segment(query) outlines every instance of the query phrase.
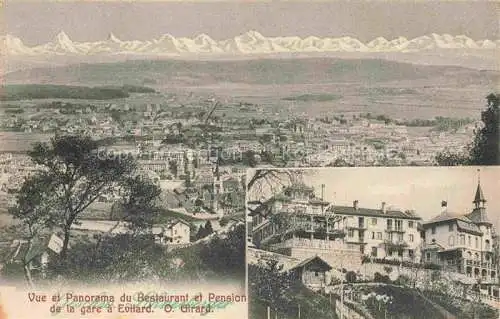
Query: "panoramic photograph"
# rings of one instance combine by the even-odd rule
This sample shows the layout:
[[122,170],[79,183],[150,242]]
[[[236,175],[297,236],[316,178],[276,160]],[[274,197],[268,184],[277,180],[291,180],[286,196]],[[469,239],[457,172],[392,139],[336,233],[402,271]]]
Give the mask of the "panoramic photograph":
[[498,318],[500,305],[499,262],[499,242],[498,231],[500,224],[499,200],[495,195],[500,186],[500,167],[427,167],[267,169],[250,170],[249,178],[255,181],[252,188],[248,190],[247,213],[249,240],[247,251],[249,289],[249,318],[398,318]]

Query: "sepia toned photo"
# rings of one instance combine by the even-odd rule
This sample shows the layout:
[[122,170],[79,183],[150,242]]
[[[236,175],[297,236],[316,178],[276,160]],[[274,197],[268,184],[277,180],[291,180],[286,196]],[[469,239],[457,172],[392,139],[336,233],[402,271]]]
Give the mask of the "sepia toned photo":
[[500,217],[496,195],[500,181],[499,167],[477,168],[405,168],[362,168],[264,169],[251,171],[248,177],[256,181],[248,193],[247,209],[249,236],[247,255],[250,305],[249,318],[498,318],[499,298],[499,256],[498,233]]

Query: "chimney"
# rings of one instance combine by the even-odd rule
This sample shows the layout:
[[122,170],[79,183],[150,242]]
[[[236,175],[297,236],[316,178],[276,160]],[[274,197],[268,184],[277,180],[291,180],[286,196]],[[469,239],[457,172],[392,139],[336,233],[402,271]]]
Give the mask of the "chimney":
[[386,211],[386,202],[382,202],[381,205],[381,210],[385,215]]
[[441,202],[441,212],[443,213],[447,211],[447,201],[442,200],[444,201]]
[[359,201],[358,200],[354,200],[353,203],[353,207],[356,211],[358,209],[358,205]]

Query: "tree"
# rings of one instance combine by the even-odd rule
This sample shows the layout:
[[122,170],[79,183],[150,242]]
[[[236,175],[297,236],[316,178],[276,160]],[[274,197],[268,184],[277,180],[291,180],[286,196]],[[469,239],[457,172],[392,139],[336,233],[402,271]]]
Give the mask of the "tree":
[[496,94],[491,94],[487,96],[487,109],[482,112],[481,117],[483,126],[475,131],[475,135],[474,139],[470,145],[468,145],[468,151],[462,154],[450,152],[449,150],[439,153],[436,157],[436,161],[438,165],[445,166],[470,165],[496,165],[500,164],[500,134],[499,130],[500,124],[500,113],[499,109],[500,95]]
[[248,264],[249,292],[252,300],[253,298],[259,299],[265,302],[270,307],[277,311],[288,312],[288,308],[290,308],[290,301],[285,297],[290,290],[293,284],[293,276],[289,273],[283,270],[283,265],[280,265],[278,261],[274,259],[269,259],[267,260],[259,260],[258,265],[252,264]]
[[487,96],[487,109],[482,112],[481,119],[483,123],[483,127],[476,131],[476,135],[470,151],[471,161],[471,165],[496,165],[500,164],[500,133],[499,129],[500,125],[500,109],[499,111],[500,98],[499,94],[491,94]]
[[194,203],[195,206],[198,207],[202,207],[204,204],[202,199],[201,198],[197,198]]
[[436,157],[436,162],[441,166],[453,166],[468,165],[468,164],[470,160],[468,154],[463,154],[450,152],[449,150],[445,150],[447,151],[440,152]]
[[207,235],[204,234],[206,233],[204,228],[201,224],[198,229],[198,231],[196,235],[196,240],[198,240],[203,238]]
[[327,166],[334,167],[352,167],[353,165],[349,163],[345,160],[341,158],[337,158],[334,162],[331,163]]
[[176,179],[178,175],[178,163],[175,161],[169,161],[168,166],[169,164],[169,169],[174,176]]
[[356,282],[357,277],[356,272],[352,271],[348,271],[345,276],[347,284],[348,283],[352,283]]
[[39,171],[27,178],[17,196],[17,204],[11,211],[14,216],[22,221],[27,228],[42,227],[50,229],[54,227],[61,229],[63,239],[63,243],[59,258],[64,259],[67,253],[73,225],[77,224],[83,212],[103,194],[110,193],[119,189],[123,194],[123,207],[122,218],[129,218],[132,223],[143,224],[147,221],[145,217],[139,215],[153,212],[150,205],[153,199],[159,194],[159,190],[151,183],[137,175],[136,162],[130,158],[124,158],[108,154],[98,153],[98,143],[89,137],[73,136],[56,136],[48,143],[38,143],[29,154],[34,163],[42,167]]
[[94,284],[99,282],[118,283],[128,282],[132,280],[158,280],[167,277],[169,273],[165,266],[169,258],[167,251],[160,245],[155,243],[152,237],[140,234],[122,234],[113,236],[104,236],[98,246],[91,242],[80,241],[71,247],[65,260],[54,259],[49,262],[49,278],[63,277],[67,280]]
[[207,221],[204,228],[205,230],[205,237],[213,233],[213,230],[211,222],[208,219]]
[[220,235],[215,235],[208,244],[201,249],[200,257],[204,264],[205,265],[216,273],[220,273],[223,268],[223,277],[239,280],[245,279],[245,258],[246,254],[245,251],[246,243],[245,238],[246,232],[246,228],[244,224],[240,224],[233,230],[229,232],[225,238]]

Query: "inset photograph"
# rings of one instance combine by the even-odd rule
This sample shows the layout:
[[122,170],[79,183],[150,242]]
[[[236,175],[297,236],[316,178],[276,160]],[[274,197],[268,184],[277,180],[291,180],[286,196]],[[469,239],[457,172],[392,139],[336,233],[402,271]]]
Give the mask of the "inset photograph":
[[500,167],[403,167],[367,168],[265,169],[249,170],[247,199],[249,318],[499,318],[499,255],[500,199],[496,195],[500,185]]

